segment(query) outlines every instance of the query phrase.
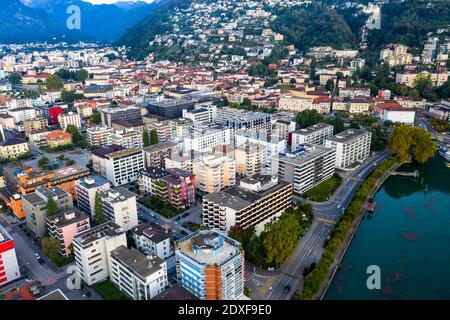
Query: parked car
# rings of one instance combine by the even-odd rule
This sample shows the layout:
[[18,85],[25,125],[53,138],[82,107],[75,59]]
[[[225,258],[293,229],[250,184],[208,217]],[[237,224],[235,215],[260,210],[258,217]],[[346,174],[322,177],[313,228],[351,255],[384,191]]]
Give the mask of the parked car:
[[35,253],[35,257],[40,264],[43,265],[44,263],[44,261],[39,254],[40,253]]
[[287,285],[284,287],[284,291],[283,289],[284,294],[290,293],[288,292],[291,290],[291,286]]

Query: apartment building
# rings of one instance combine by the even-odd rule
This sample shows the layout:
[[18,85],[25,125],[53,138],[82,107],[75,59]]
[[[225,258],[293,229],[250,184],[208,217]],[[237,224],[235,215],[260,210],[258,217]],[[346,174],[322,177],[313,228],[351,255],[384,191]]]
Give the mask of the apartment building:
[[106,126],[96,126],[94,127],[88,128],[86,131],[87,142],[89,146],[96,147],[106,147],[109,143],[109,138],[112,133],[114,130],[113,129]]
[[60,252],[61,255],[67,257],[72,253],[71,245],[74,237],[82,232],[90,229],[90,222],[88,216],[76,208],[70,208],[68,209],[64,209],[54,215],[46,217],[46,222],[48,234],[51,237],[55,238],[60,241],[61,245]]
[[182,117],[191,120],[193,124],[194,128],[202,127],[202,126],[206,125],[215,121],[217,114],[217,107],[213,105],[206,107],[195,108],[192,110],[183,110],[183,112]]
[[0,286],[3,286],[17,279],[21,276],[17,258],[15,250],[14,241],[12,237],[2,225],[0,225],[0,281]]
[[176,150],[177,144],[170,142],[161,142],[154,145],[148,146],[143,148],[144,159],[146,168],[151,167],[159,167],[164,168],[166,167],[165,163],[165,159],[170,158],[172,153]]
[[19,138],[11,138],[0,142],[0,158],[3,159],[14,159],[20,156],[29,152],[29,149],[27,141]]
[[192,171],[195,176],[195,182],[196,188],[203,192],[209,193],[218,192],[227,187],[235,186],[236,180],[236,167],[234,159],[228,155],[216,154],[208,155],[197,159],[193,162]]
[[358,130],[350,129],[333,136],[325,139],[325,147],[336,149],[336,160],[335,167],[342,169],[350,169],[370,156],[371,136],[371,132],[363,130]]
[[48,120],[44,118],[37,118],[35,119],[30,119],[23,122],[24,129],[26,134],[28,135],[30,132],[43,129],[48,127]]
[[111,273],[111,251],[121,246],[127,246],[127,241],[126,234],[119,226],[110,221],[90,229],[75,236],[73,240],[73,246],[76,264],[79,274],[85,283],[89,286],[107,279]]
[[61,130],[53,130],[55,131],[51,131],[43,137],[46,143],[49,148],[56,148],[62,146],[71,145],[73,140],[72,139],[72,134],[68,132]]
[[168,285],[167,269],[166,262],[157,256],[147,256],[135,249],[129,249],[125,246],[120,246],[111,251],[111,268],[110,279],[116,286],[119,290],[123,292],[134,300],[149,300],[163,292]]
[[110,190],[110,183],[103,177],[94,175],[94,176],[85,177],[79,180],[75,183],[76,187],[77,199],[77,207],[84,212],[86,212],[90,217],[95,218],[95,198],[97,193],[102,193]]
[[116,130],[111,133],[108,140],[108,145],[113,145],[111,144],[119,145],[125,148],[143,148],[143,137],[142,133],[134,129],[126,129],[124,130]]
[[247,130],[259,132],[266,133],[271,131],[272,115],[266,113],[249,111],[236,109],[232,108],[225,107],[223,108],[217,108],[217,114],[216,123],[220,124],[231,129],[233,132],[239,130]]
[[430,76],[433,87],[438,87],[443,85],[449,78],[449,72],[437,72],[419,71],[414,71],[396,72],[396,83],[405,85],[409,87],[414,87],[415,80],[418,75],[422,75]]
[[39,115],[39,111],[34,108],[30,107],[21,107],[17,108],[11,109],[8,110],[8,114],[12,116],[14,118],[14,122],[17,124],[18,123],[37,118]]
[[258,174],[253,176],[242,179],[239,185],[225,190],[221,192],[212,193],[203,197],[203,224],[211,228],[216,228],[222,231],[229,231],[234,225],[238,225],[244,229],[249,227],[254,226],[258,234],[263,230],[266,223],[276,220],[284,211],[284,210],[292,205],[292,195],[293,189],[291,183],[281,181],[275,176]]
[[69,112],[65,114],[59,114],[58,117],[58,123],[59,123],[62,130],[66,131],[68,126],[71,125],[79,129],[81,128],[81,120],[80,116],[76,113],[72,112]]
[[184,150],[188,151],[192,150],[202,152],[207,152],[212,148],[219,145],[230,145],[231,141],[231,129],[225,129],[221,127],[219,128],[207,128],[203,130],[195,132],[195,133],[184,138]]
[[192,133],[194,127],[193,123],[191,119],[180,118],[178,119],[171,120],[172,131],[171,129],[172,137],[174,139],[181,140],[181,141],[186,137]]
[[109,180],[115,187],[129,183],[137,180],[139,176],[139,172],[144,169],[144,159],[142,150],[134,148],[123,149],[121,146],[113,145],[107,147],[98,149],[92,153],[93,165],[94,170]]
[[159,121],[148,124],[147,127],[149,131],[154,130],[156,131],[159,143],[166,142],[168,142],[172,140],[173,133],[172,132],[172,125],[171,121],[167,120],[161,120],[163,121]]
[[174,119],[182,117],[183,110],[190,110],[194,109],[195,102],[190,100],[182,99],[161,99],[157,100],[145,101],[144,103],[149,113],[155,115],[169,119]]
[[[167,260],[175,255],[170,240],[171,232],[157,224],[151,222],[149,223],[143,223],[139,225],[132,230],[132,235],[137,248],[142,252],[147,255],[153,255],[158,257],[164,260]],[[170,269],[169,265],[167,269]]]
[[267,172],[266,168],[270,165],[269,158],[269,152],[267,146],[265,146],[247,141],[246,143],[240,146],[235,149],[236,173],[246,176],[252,176],[256,174],[263,174]]
[[166,201],[177,208],[187,208],[194,204],[196,200],[195,197],[196,193],[195,180],[195,175],[187,171],[177,168],[173,168],[165,170],[158,167],[149,167],[143,171],[139,181],[140,190],[144,192],[149,193],[159,198],[164,201]]
[[22,196],[22,204],[27,226],[35,235],[41,238],[46,234],[47,228],[47,221],[46,223],[47,212],[46,207],[49,197],[52,197],[60,210],[69,209],[73,207],[73,201],[70,194],[58,187],[49,188],[45,187],[38,187],[36,191]]
[[327,148],[320,145],[307,144],[303,144],[298,147],[294,153],[289,153],[282,155],[278,158],[273,160],[272,166],[278,167],[272,170],[272,172],[277,170],[279,179],[288,182],[292,184],[294,192],[301,194],[305,192],[329,178],[332,177],[335,171],[336,150],[332,148]]
[[176,257],[176,269],[178,282],[186,289],[202,300],[234,300],[238,299],[243,295],[244,287],[244,252],[242,251],[240,243],[215,230],[209,230],[205,231],[198,231],[180,240],[176,245],[175,255]]
[[291,147],[294,151],[298,146],[306,143],[310,144],[323,145],[326,138],[332,136],[334,130],[332,125],[321,123],[319,123],[312,126],[305,128],[300,129],[292,133],[292,140]]
[[290,121],[282,119],[277,119],[273,122],[272,127],[272,134],[281,138],[287,141],[289,140],[289,137],[290,133],[294,132],[296,128],[296,122],[294,121]]
[[119,187],[106,191],[100,194],[101,199],[103,206],[103,212],[106,220],[111,221],[118,225],[125,231],[127,231],[137,226],[139,222],[137,209],[136,194],[122,187]]

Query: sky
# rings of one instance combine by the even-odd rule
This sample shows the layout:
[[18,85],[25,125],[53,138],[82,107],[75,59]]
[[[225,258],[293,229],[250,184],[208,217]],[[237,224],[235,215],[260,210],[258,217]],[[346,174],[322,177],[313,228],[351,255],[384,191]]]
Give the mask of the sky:
[[[123,0],[85,0],[83,1],[89,2],[95,4],[109,4],[121,1],[125,1]],[[126,1],[135,2],[139,1],[143,1],[149,3],[153,2],[155,0],[124,0]]]

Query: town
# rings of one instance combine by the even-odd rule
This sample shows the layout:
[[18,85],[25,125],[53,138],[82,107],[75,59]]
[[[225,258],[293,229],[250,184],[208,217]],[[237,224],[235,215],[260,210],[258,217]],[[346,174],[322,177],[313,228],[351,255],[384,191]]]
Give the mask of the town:
[[[361,9],[370,15],[358,49],[340,48],[318,44],[302,51],[292,44],[276,21],[286,8],[309,5],[311,1],[268,1],[222,0],[211,3],[199,1],[177,8],[165,21],[166,30],[148,40],[149,54],[133,60],[127,47],[85,42],[0,44],[0,300],[269,300],[320,299],[346,245],[379,185],[403,163],[413,161],[423,163],[438,153],[450,168],[450,83],[449,74],[450,29],[438,29],[426,36],[421,52],[401,43],[386,44],[375,58],[360,53],[370,45],[365,36],[380,17],[379,6],[366,6]],[[82,285],[74,290],[66,285],[72,269]],[[372,68],[368,59],[377,61]]]

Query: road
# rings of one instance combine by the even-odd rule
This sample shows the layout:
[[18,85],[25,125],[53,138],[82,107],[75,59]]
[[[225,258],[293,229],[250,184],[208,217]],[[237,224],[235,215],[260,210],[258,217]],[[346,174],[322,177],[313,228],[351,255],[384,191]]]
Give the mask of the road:
[[[255,293],[254,298],[258,299],[273,300],[289,300],[294,293],[300,286],[302,280],[304,268],[308,266],[319,258],[323,252],[323,245],[330,233],[335,223],[339,218],[342,213],[344,208],[349,204],[355,192],[365,179],[380,162],[389,157],[389,152],[374,154],[374,155],[353,171],[345,174],[341,185],[329,201],[322,203],[313,203],[315,219],[308,231],[300,241],[290,259],[281,267],[281,271],[274,272],[272,276],[262,275],[249,271],[247,277],[247,286]],[[290,287],[290,291],[284,292],[286,287]]]

